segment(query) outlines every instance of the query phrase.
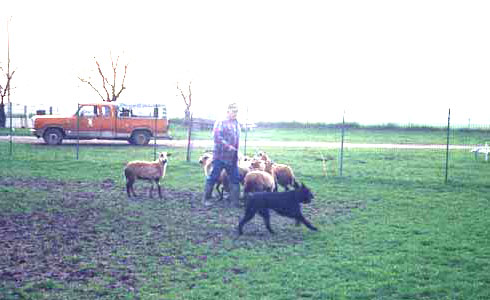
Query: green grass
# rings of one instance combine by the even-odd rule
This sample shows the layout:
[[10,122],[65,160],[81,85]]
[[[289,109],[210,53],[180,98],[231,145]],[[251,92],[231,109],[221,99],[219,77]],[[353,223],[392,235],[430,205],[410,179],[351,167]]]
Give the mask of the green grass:
[[[431,128],[417,128],[413,129],[407,128],[361,128],[350,128],[346,129],[344,138],[346,143],[405,144],[446,144],[447,140],[447,132],[445,129]],[[304,128],[300,127],[286,128],[258,128],[248,132],[246,136],[248,141],[305,141],[336,142],[340,143],[341,139],[342,133],[340,128]],[[490,141],[490,130],[477,130],[451,129],[450,134],[450,143],[456,145],[470,145],[483,144]],[[175,139],[187,139],[187,128],[174,124],[170,126],[172,135]],[[192,132],[192,139],[211,139],[211,130],[196,130]],[[244,141],[246,132],[242,132],[241,140]]]
[[[370,127],[357,126],[345,129],[345,142],[351,143],[410,144],[446,144],[447,140],[447,133],[446,129],[442,128],[420,127],[410,128],[387,126],[376,126]],[[241,137],[243,145],[245,134],[248,141],[315,141],[340,143],[342,133],[340,127],[329,126],[319,127],[314,127],[293,123],[291,128],[287,128],[275,127],[269,124],[267,127],[260,127],[247,133],[243,132]],[[490,143],[490,130],[478,128],[472,129],[457,128],[450,131],[450,143],[457,145],[472,145],[483,144],[486,142]],[[172,123],[172,119],[170,122],[170,133],[173,138],[178,140],[187,139],[188,129],[179,123]],[[211,139],[211,130],[205,130],[193,129],[192,138],[198,140]],[[14,136],[31,136],[29,129],[14,129]],[[0,136],[10,135],[10,128],[0,128]]]
[[[8,156],[8,142],[0,145],[0,298],[7,299],[346,299],[490,299],[490,253],[488,208],[490,203],[489,162],[476,158],[467,151],[450,151],[449,184],[444,184],[445,152],[432,150],[384,150],[380,149],[346,150],[342,177],[339,177],[338,150],[264,148],[274,160],[292,165],[298,178],[312,188],[316,196],[312,205],[304,207],[305,214],[321,231],[313,233],[304,227],[295,227],[293,221],[273,215],[272,225],[278,234],[270,236],[259,218],[244,226],[245,236],[236,237],[236,224],[243,211],[218,205],[204,210],[199,199],[203,177],[197,161],[201,149],[194,149],[191,163],[185,162],[185,149],[162,149],[173,153],[163,182],[165,199],[149,199],[143,192],[150,185],[136,182],[136,191],[142,195],[136,200],[128,200],[125,194],[122,168],[129,159],[153,159],[152,147],[119,146],[81,147],[80,160],[75,160],[74,146],[14,145],[13,157]],[[336,158],[323,165],[321,155]]]

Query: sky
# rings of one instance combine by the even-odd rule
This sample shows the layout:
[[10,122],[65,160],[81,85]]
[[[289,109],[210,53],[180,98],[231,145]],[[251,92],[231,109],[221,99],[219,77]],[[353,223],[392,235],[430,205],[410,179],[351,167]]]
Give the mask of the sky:
[[[238,102],[240,109],[239,118],[254,121],[340,122],[344,116],[346,121],[367,124],[397,123],[404,124],[446,124],[450,107],[453,122],[460,124],[490,124],[490,1],[417,1],[325,1],[228,0],[130,1],[53,1],[8,0],[3,2],[0,14],[0,64],[5,70],[7,63],[7,23],[9,28],[11,69],[15,70],[11,101],[18,104],[50,105],[74,112],[78,103],[100,101],[100,96],[77,77],[90,78],[99,83],[95,59],[101,63],[104,72],[109,76],[111,57],[119,59],[120,67],[128,63],[126,87],[118,101],[125,103],[165,103],[170,117],[183,117],[185,106],[177,85],[187,94],[191,82],[193,114],[198,117],[224,118],[227,103]],[[2,75],[0,85],[6,80]]]

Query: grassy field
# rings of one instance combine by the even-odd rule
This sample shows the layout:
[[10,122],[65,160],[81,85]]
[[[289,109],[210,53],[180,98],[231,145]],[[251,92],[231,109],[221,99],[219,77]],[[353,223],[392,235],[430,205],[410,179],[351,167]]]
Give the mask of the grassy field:
[[[79,160],[75,160],[74,146],[14,145],[13,157],[9,156],[8,143],[0,142],[0,299],[490,299],[490,251],[488,207],[490,203],[489,162],[475,158],[466,151],[450,151],[449,183],[444,185],[445,152],[430,150],[386,150],[378,149],[346,150],[342,177],[339,176],[338,153],[334,150],[298,148],[264,148],[275,161],[292,165],[298,178],[312,188],[315,198],[312,204],[303,206],[305,214],[320,231],[312,232],[304,227],[295,227],[293,221],[273,214],[272,225],[277,234],[270,236],[259,217],[246,225],[243,236],[237,237],[236,228],[242,209],[228,208],[223,202],[206,209],[200,203],[203,176],[197,161],[200,150],[194,149],[191,162],[185,162],[185,149],[158,149],[173,152],[164,181],[164,199],[150,199],[147,194],[150,184],[137,182],[135,187],[140,196],[136,199],[127,199],[121,170],[127,161],[135,159],[153,159],[153,148],[128,146],[81,146]],[[261,136],[266,140],[268,134],[285,138],[291,133],[269,131]],[[300,140],[311,132],[303,133],[294,135]],[[335,158],[324,163],[322,156]],[[310,141],[320,138],[311,133]]]
[[[385,143],[404,144],[446,144],[447,140],[447,131],[443,128],[433,128],[427,127],[419,128],[387,127],[380,126],[375,128],[363,127],[359,127],[347,128],[344,134],[345,142],[352,143],[370,143],[381,144]],[[341,128],[322,127],[318,128],[310,127],[303,127],[296,123],[294,127],[288,128],[260,127],[247,133],[242,132],[242,139],[244,142],[246,136],[248,141],[306,141],[341,142]],[[471,130],[463,129],[450,129],[450,143],[457,145],[472,145],[483,144],[490,141],[490,130],[476,128]],[[183,139],[187,139],[187,128],[179,124],[170,123],[170,129],[172,137],[178,140]],[[200,140],[211,138],[211,131],[208,129],[204,130],[194,129],[192,133],[192,138]],[[15,129],[14,135],[19,136],[31,136],[29,129]],[[10,134],[9,128],[0,128],[0,136]]]

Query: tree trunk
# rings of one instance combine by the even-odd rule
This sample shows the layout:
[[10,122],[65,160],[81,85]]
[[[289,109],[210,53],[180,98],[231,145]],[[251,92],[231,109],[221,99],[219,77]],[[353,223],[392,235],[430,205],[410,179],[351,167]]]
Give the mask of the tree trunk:
[[4,103],[0,103],[0,128],[5,128],[6,122],[5,106]]

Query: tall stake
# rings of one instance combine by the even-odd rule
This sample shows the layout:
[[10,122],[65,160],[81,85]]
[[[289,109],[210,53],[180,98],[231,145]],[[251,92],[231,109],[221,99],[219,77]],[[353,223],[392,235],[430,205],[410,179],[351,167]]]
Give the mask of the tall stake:
[[8,82],[6,87],[7,89],[7,97],[9,105],[10,125],[10,143],[9,150],[10,156],[12,156],[13,148],[13,143],[12,118],[12,105],[10,97],[10,78],[13,74],[10,74],[10,42],[9,23],[10,23],[8,20],[7,24],[8,42],[8,55],[7,68],[7,72]]
[[449,182],[448,181],[448,171],[449,155],[449,151],[450,133],[450,118],[451,112],[449,108],[448,116],[447,135],[446,155],[445,176],[445,183]]
[[248,107],[247,105],[246,114],[245,131],[244,149],[244,156],[248,155],[247,154],[247,145],[248,129],[249,131],[248,124]]
[[188,131],[188,137],[187,152],[186,161],[189,162],[190,162],[191,148],[191,141],[192,129],[193,117],[192,113],[190,113],[190,117]]
[[76,155],[76,160],[79,160],[79,150],[80,134],[79,135],[80,129],[80,112],[79,112],[81,105],[79,104],[77,104],[77,138]]
[[344,145],[345,127],[345,112],[344,112],[342,124],[341,133],[341,140],[340,165],[340,171],[339,173],[342,178],[343,170],[343,155]]

